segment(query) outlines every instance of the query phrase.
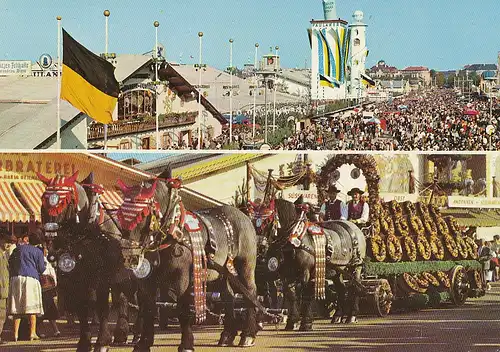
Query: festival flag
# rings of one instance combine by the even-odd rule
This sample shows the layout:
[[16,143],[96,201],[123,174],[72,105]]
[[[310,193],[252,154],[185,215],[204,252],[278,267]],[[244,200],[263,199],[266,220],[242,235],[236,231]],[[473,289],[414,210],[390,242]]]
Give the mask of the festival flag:
[[365,74],[361,74],[362,82],[366,85],[372,87],[376,86],[375,85],[375,81],[371,78]]
[[119,91],[119,84],[114,75],[114,66],[106,60],[98,56],[87,49],[73,38],[63,29],[63,55],[62,78],[60,98],[67,101],[76,108],[98,122],[105,124],[110,124],[113,120],[113,113],[118,99]]

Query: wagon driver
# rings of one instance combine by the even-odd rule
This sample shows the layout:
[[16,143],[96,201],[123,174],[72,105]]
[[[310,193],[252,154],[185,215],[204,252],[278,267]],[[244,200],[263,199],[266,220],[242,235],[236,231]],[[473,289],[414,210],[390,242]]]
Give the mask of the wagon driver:
[[346,204],[341,200],[336,198],[339,192],[335,185],[331,185],[328,189],[328,194],[329,198],[321,207],[320,211],[320,215],[323,221],[340,220],[347,220],[348,214],[348,210]]
[[357,188],[352,188],[347,194],[352,197],[352,200],[348,202],[347,206],[348,210],[348,220],[359,225],[363,225],[367,223],[369,219],[369,206],[367,202],[361,199],[361,197],[364,193],[361,189]]

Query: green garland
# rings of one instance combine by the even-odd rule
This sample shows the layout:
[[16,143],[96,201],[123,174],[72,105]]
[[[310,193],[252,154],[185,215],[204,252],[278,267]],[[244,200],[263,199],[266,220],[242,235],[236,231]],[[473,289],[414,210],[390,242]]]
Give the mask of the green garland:
[[396,275],[405,273],[416,274],[426,271],[430,272],[441,271],[448,271],[458,264],[470,269],[481,269],[481,263],[474,260],[464,260],[462,261],[430,261],[404,262],[392,263],[370,262],[365,263],[365,270],[367,275]]

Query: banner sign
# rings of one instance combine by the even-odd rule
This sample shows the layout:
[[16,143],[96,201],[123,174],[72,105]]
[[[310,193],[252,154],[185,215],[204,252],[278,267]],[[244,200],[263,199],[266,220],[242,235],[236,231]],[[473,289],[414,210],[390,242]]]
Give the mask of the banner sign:
[[500,198],[478,197],[453,196],[452,196],[448,196],[448,206],[451,208],[495,208],[500,209]]
[[31,61],[24,61],[18,60],[8,61],[2,60],[0,63],[0,76],[21,75],[31,76]]

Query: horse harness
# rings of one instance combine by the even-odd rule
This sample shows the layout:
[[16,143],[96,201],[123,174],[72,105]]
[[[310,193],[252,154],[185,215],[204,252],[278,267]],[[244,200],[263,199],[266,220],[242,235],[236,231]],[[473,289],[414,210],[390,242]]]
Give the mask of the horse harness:
[[[315,286],[315,299],[326,300],[325,279],[326,281],[326,263],[330,261],[334,253],[333,240],[330,234],[324,232],[324,228],[307,220],[305,215],[307,210],[306,206],[297,206],[302,211],[298,221],[294,223],[291,231],[286,241],[293,246],[292,248],[302,250],[314,256],[315,260],[314,278]],[[351,234],[352,247],[355,253],[359,253],[358,246],[358,241]],[[306,244],[304,240],[306,233],[310,235],[314,248]],[[346,240],[340,235],[341,243]],[[342,248],[348,247],[343,245]]]

